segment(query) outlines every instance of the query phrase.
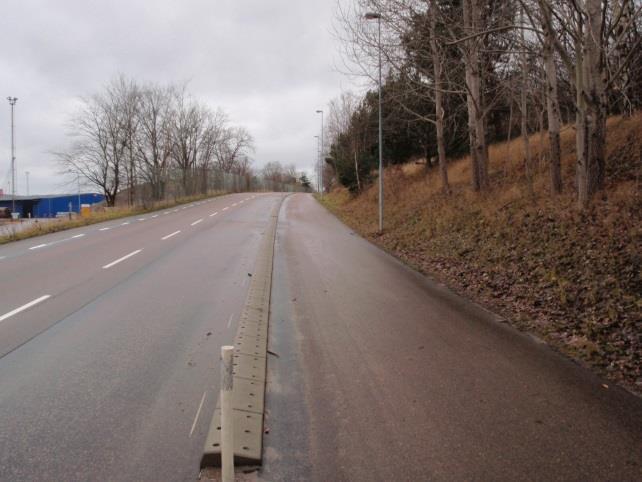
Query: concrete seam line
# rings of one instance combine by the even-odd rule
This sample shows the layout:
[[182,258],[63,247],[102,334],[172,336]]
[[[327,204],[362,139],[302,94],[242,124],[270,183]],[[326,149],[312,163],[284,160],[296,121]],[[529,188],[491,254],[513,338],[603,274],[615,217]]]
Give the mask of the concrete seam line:
[[[265,388],[267,368],[267,349],[273,262],[278,217],[283,201],[288,196],[282,196],[270,213],[268,226],[262,239],[244,306],[238,319],[239,326],[234,341],[233,369],[234,373],[233,393],[234,443],[234,465],[256,465],[262,463],[262,447]],[[220,399],[212,419],[201,460],[201,468],[221,465],[221,438]]]

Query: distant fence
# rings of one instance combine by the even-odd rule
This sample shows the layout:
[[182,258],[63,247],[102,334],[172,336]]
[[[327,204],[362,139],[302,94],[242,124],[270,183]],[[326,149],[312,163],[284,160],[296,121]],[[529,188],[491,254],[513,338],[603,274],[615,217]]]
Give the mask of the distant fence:
[[308,191],[298,182],[282,182],[250,174],[242,174],[227,172],[216,169],[196,169],[185,172],[176,169],[166,171],[156,180],[142,180],[131,188],[126,186],[117,194],[116,205],[149,205],[157,202],[172,201],[182,198],[194,196],[204,196],[217,193],[236,192],[303,192]]

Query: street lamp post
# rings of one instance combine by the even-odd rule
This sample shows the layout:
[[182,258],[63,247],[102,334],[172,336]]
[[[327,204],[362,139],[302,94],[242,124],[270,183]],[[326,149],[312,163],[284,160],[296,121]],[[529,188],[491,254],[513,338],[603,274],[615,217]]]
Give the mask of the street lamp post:
[[314,138],[317,139],[317,152],[316,167],[317,189],[317,193],[318,191],[319,193],[321,184],[320,179],[320,136],[316,135],[315,134]]
[[15,148],[14,125],[14,106],[18,99],[15,97],[7,97],[11,107],[11,165],[12,187],[12,217],[15,212],[15,185],[16,181],[15,166]]
[[323,195],[324,188],[323,181],[324,156],[324,115],[323,110],[317,110],[316,113],[321,115],[321,124],[320,157],[320,188],[321,198]]
[[381,34],[381,14],[373,12],[369,12],[364,15],[366,20],[377,20],[378,24],[378,80],[378,108],[379,110],[378,115],[379,129],[378,133],[379,155],[379,232],[383,232],[383,213],[384,203],[383,180],[384,173],[383,168],[383,161],[382,154],[383,150],[382,129],[382,69]]

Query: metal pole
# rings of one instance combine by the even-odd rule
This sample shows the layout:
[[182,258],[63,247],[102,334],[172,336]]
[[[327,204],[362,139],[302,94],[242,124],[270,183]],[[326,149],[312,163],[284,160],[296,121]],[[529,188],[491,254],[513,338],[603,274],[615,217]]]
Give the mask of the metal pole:
[[324,114],[323,110],[317,110],[316,112],[321,114],[321,124],[320,157],[319,173],[320,181],[320,191],[322,197],[323,195],[324,186],[323,183],[323,178],[324,156]]
[[323,134],[323,111],[321,111],[321,197],[323,197],[323,192],[324,188],[323,183],[323,168],[325,161],[325,146]]
[[383,232],[383,213],[384,203],[383,180],[384,173],[383,168],[383,159],[382,154],[383,150],[382,129],[382,66],[381,43],[381,18],[379,15],[378,20],[378,44],[379,82],[379,113],[378,117],[379,125],[378,139],[379,147],[379,232]]
[[233,434],[233,409],[232,405],[233,389],[233,346],[222,346],[221,349],[221,470],[222,482],[234,482],[234,457]]
[[12,182],[12,213],[15,213],[15,186],[16,182],[15,167],[15,137],[14,130],[15,132],[14,119],[14,108],[15,104],[18,99],[15,97],[7,97],[11,107],[11,160]]
[[316,170],[316,174],[317,192],[321,191],[320,190],[321,183],[320,182],[320,140],[319,136],[314,136],[317,140],[317,151]]

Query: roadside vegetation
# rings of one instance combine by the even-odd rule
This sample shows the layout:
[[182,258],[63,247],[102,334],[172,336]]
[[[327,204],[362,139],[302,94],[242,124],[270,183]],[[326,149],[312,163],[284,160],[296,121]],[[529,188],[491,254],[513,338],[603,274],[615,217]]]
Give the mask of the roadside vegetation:
[[251,156],[254,151],[254,140],[247,128],[231,124],[227,114],[220,108],[215,109],[190,95],[185,86],[142,83],[121,75],[109,82],[98,92],[80,99],[78,108],[68,120],[69,145],[55,154],[62,173],[79,185],[89,187],[104,195],[106,206],[111,207],[125,204],[135,209],[155,203],[196,196],[205,196],[212,191],[254,191],[258,190],[287,191],[305,190],[307,179],[292,165],[285,166],[278,162],[271,162],[259,169],[253,168]]
[[[389,167],[385,172],[385,231],[379,235],[377,221],[377,185],[372,185],[359,195],[351,194],[345,187],[338,187],[323,197],[323,203],[358,232],[417,269],[442,281],[455,290],[501,314],[519,329],[535,333],[563,352],[594,367],[607,376],[634,391],[642,394],[642,252],[642,198],[641,194],[642,114],[629,118],[615,117],[608,120],[607,171],[612,174],[606,187],[586,210],[575,209],[575,194],[570,190],[551,199],[547,186],[547,167],[544,162],[535,166],[532,195],[525,195],[525,173],[522,161],[523,145],[519,140],[489,146],[492,188],[480,195],[469,188],[470,160],[465,156],[449,163],[448,170],[452,194],[443,194],[437,172],[425,172],[424,166],[413,163]],[[565,126],[561,136],[563,185],[568,188],[574,181],[575,146],[573,129]],[[548,147],[541,144],[538,133],[530,138],[535,156]]]
[[[587,363],[631,389],[642,393],[642,312],[640,179],[642,168],[642,9],[635,0],[508,0],[503,2],[422,0],[351,0],[339,4],[334,28],[341,43],[345,69],[370,85],[364,93],[345,92],[329,102],[323,167],[326,193],[323,202],[355,229],[418,269],[436,276],[455,289],[503,314],[519,328],[537,333],[564,352]],[[379,88],[381,96],[385,204],[384,231],[378,232]]]

